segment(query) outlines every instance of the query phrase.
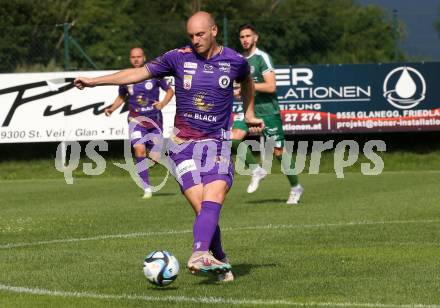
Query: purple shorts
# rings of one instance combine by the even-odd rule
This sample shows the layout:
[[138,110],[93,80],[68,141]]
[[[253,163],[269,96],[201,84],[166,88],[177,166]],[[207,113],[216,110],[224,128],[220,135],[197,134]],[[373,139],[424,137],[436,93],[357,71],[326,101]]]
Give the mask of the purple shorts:
[[163,126],[162,119],[154,117],[152,118],[148,118],[148,121],[139,123],[139,122],[133,120],[129,121],[129,135],[132,146],[143,144],[150,151],[157,152],[161,152],[163,143],[163,136],[162,134],[163,130]]
[[233,163],[231,156],[231,141],[206,140],[186,142],[178,144],[171,140],[168,145],[170,163],[171,163],[174,175],[180,186],[182,192],[192,187],[201,183],[205,185],[214,181],[219,180],[224,180],[229,188],[232,186],[234,174]]

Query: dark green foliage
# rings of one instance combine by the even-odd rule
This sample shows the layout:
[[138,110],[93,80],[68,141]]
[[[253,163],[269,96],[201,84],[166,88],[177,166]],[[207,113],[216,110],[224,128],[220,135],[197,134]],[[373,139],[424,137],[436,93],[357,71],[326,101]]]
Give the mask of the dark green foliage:
[[[0,72],[41,70],[55,67],[62,68],[64,64],[63,23],[72,23],[69,33],[79,44],[100,69],[120,69],[128,66],[128,52],[132,46],[142,46],[150,59],[166,51],[188,43],[185,31],[185,20],[195,11],[200,9],[212,12],[216,18],[220,31],[218,39],[223,44],[227,38],[228,46],[239,49],[238,35],[237,30],[239,25],[246,22],[254,23],[260,34],[259,46],[272,54],[275,64],[292,64],[389,62],[395,59],[397,43],[393,35],[392,21],[379,7],[358,5],[351,0],[298,0],[270,1],[266,0],[234,1],[194,0],[190,1],[94,0],[68,1],[54,0],[31,1],[26,0],[2,1],[0,8],[0,29],[2,36],[0,43]],[[70,68],[75,69],[92,69],[90,65],[75,47],[70,44]],[[402,54],[398,52],[401,61]]]

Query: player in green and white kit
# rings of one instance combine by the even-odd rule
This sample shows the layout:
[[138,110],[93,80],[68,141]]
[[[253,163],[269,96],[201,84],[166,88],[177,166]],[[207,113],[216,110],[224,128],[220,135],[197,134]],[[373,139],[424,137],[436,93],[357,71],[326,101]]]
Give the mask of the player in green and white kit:
[[[275,141],[274,155],[280,162],[288,164],[282,161],[285,140],[278,101],[276,94],[276,82],[274,69],[270,56],[257,48],[258,35],[254,27],[248,23],[240,27],[240,40],[243,50],[243,55],[246,57],[251,68],[251,72],[255,85],[255,103],[254,107],[256,116],[264,120],[265,126],[263,134],[266,139],[270,138]],[[232,135],[233,149],[236,153],[238,146],[248,133],[248,128],[243,119],[236,119],[233,124]],[[304,190],[302,186],[299,184],[297,175],[287,175],[291,188],[287,204],[297,204]],[[256,191],[259,185],[259,182],[267,176],[267,172],[259,165],[252,170],[252,179],[247,189],[248,194]],[[247,146],[245,164],[249,166],[257,164],[255,158]],[[289,162],[289,166],[283,166],[286,170],[291,167]],[[235,92],[236,96],[239,96],[240,92]]]

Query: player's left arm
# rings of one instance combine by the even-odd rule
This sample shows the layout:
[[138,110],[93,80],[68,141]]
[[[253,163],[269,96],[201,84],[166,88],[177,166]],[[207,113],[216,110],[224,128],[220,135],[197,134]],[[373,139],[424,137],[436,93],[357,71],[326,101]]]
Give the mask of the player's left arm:
[[255,117],[254,108],[254,97],[255,92],[254,83],[250,74],[248,74],[240,83],[241,91],[241,95],[243,100],[243,104],[245,117],[245,121],[249,127],[249,131],[253,133],[261,132],[264,127],[264,123],[263,120]]
[[264,82],[259,83],[255,83],[255,91],[265,93],[275,93],[276,91],[276,81],[275,74],[273,70],[270,70],[265,73],[263,73],[263,76]]
[[152,106],[156,109],[159,110],[163,109],[170,101],[174,95],[174,91],[165,79],[161,79],[158,83],[158,84],[162,90],[163,90],[166,92],[164,98],[160,101],[155,101]]
[[119,95],[118,95],[110,107],[105,109],[104,112],[106,116],[111,116],[113,112],[121,106],[124,102],[124,100],[125,96]]
[[162,101],[155,101],[152,106],[158,110],[159,110],[163,109],[171,100],[174,95],[174,92],[172,88],[170,86],[166,91],[165,95]]

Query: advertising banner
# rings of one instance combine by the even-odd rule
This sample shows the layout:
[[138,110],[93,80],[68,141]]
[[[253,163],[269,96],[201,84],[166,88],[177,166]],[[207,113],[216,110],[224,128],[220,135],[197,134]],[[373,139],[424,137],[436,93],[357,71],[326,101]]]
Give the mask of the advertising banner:
[[[431,131],[440,130],[440,62],[419,63],[366,64],[356,65],[321,65],[276,67],[277,92],[283,125],[286,134],[318,134],[325,133]],[[91,77],[112,73],[112,71],[91,71],[85,72],[28,73],[8,74],[0,74],[0,143],[77,141],[86,140],[119,140],[128,138],[127,115],[127,108],[121,108],[109,117],[104,116],[104,109],[110,106],[118,94],[118,86],[104,86],[86,89],[81,91],[73,87],[73,81],[75,76],[86,76]],[[164,117],[164,136],[169,138],[174,124],[175,98],[162,110]],[[242,102],[234,102],[234,118],[242,118]],[[168,80],[173,86],[173,79]]]
[[[365,64],[357,65],[321,65],[276,67],[277,92],[285,134],[372,132],[431,131],[440,129],[440,63],[436,62],[424,63]],[[236,118],[241,117],[242,107],[240,102],[235,102],[234,111]]]
[[[90,140],[109,140],[128,139],[127,108],[122,107],[116,111],[109,117],[104,116],[104,109],[109,107],[118,95],[118,86],[103,86],[78,90],[73,85],[74,77],[79,76],[92,77],[111,73],[114,71],[94,71],[92,72],[24,73],[20,74],[0,74],[0,134],[0,143],[43,142],[75,141]],[[174,124],[175,102],[174,98],[162,111],[164,116],[164,133],[167,138]],[[161,97],[165,94],[161,92]]]

